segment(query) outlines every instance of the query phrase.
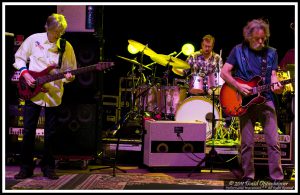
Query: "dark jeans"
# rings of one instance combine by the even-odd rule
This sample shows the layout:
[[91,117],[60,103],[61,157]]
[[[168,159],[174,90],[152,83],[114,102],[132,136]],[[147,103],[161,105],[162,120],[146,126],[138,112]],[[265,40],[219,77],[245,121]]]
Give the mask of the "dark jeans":
[[[33,157],[35,142],[35,138],[38,121],[42,107],[33,103],[32,101],[26,100],[24,108],[24,125],[23,138],[21,152],[21,168],[32,172],[34,168]],[[44,136],[44,146],[42,156],[41,166],[53,169],[55,168],[55,160],[53,156],[53,146],[54,142],[55,130],[57,124],[57,120],[58,112],[59,107],[45,107],[45,113]]]

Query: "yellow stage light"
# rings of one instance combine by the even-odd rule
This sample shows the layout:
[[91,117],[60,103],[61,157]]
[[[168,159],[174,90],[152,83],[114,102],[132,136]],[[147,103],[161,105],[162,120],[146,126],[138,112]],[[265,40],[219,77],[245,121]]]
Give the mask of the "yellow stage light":
[[182,47],[182,51],[184,55],[188,56],[194,52],[195,50],[194,46],[192,44],[188,43],[184,44]]
[[129,52],[129,53],[134,54],[138,53],[140,51],[138,50],[133,46],[130,44],[129,44],[127,48]]

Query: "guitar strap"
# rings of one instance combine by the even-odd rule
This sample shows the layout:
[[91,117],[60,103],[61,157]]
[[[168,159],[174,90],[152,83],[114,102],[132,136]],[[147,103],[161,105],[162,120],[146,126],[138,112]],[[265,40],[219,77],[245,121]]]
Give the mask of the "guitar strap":
[[266,48],[264,52],[264,54],[262,58],[262,62],[261,62],[262,64],[261,69],[262,67],[261,75],[263,83],[265,83],[267,70],[267,53],[268,49]]
[[60,47],[58,48],[59,56],[58,69],[60,69],[61,68],[62,58],[65,50],[66,40],[61,38],[60,39]]

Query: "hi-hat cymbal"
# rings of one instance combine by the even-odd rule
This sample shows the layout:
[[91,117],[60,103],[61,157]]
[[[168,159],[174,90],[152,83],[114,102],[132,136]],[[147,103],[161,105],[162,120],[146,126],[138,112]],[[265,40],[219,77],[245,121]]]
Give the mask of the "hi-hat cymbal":
[[158,54],[156,55],[150,56],[152,60],[156,62],[161,65],[166,66],[168,64],[176,68],[181,69],[189,69],[190,67],[190,65],[186,62],[178,58],[176,58],[172,56],[162,54]]
[[158,54],[155,52],[147,46],[144,45],[136,41],[132,40],[128,40],[129,44],[130,44],[135,48],[141,52],[144,52],[145,55],[152,56]]
[[150,70],[152,70],[152,69],[148,67],[143,65],[139,62],[135,60],[127,58],[120,56],[117,55],[117,57],[118,57],[132,63],[137,65],[141,66]]

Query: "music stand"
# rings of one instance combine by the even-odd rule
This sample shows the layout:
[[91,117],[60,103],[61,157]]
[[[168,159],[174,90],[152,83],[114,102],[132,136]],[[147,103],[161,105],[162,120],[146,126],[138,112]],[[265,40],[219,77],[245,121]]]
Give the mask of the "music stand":
[[215,119],[215,115],[214,112],[215,108],[214,106],[215,90],[218,88],[216,87],[214,88],[212,88],[212,99],[213,103],[212,110],[212,143],[211,148],[207,156],[206,154],[205,156],[196,166],[188,175],[189,178],[193,172],[202,165],[202,163],[206,161],[210,161],[210,173],[212,173],[213,168],[214,160],[216,157],[220,158],[223,163],[225,161],[220,157],[215,149],[215,143],[214,145],[215,137],[215,122],[223,119]]

